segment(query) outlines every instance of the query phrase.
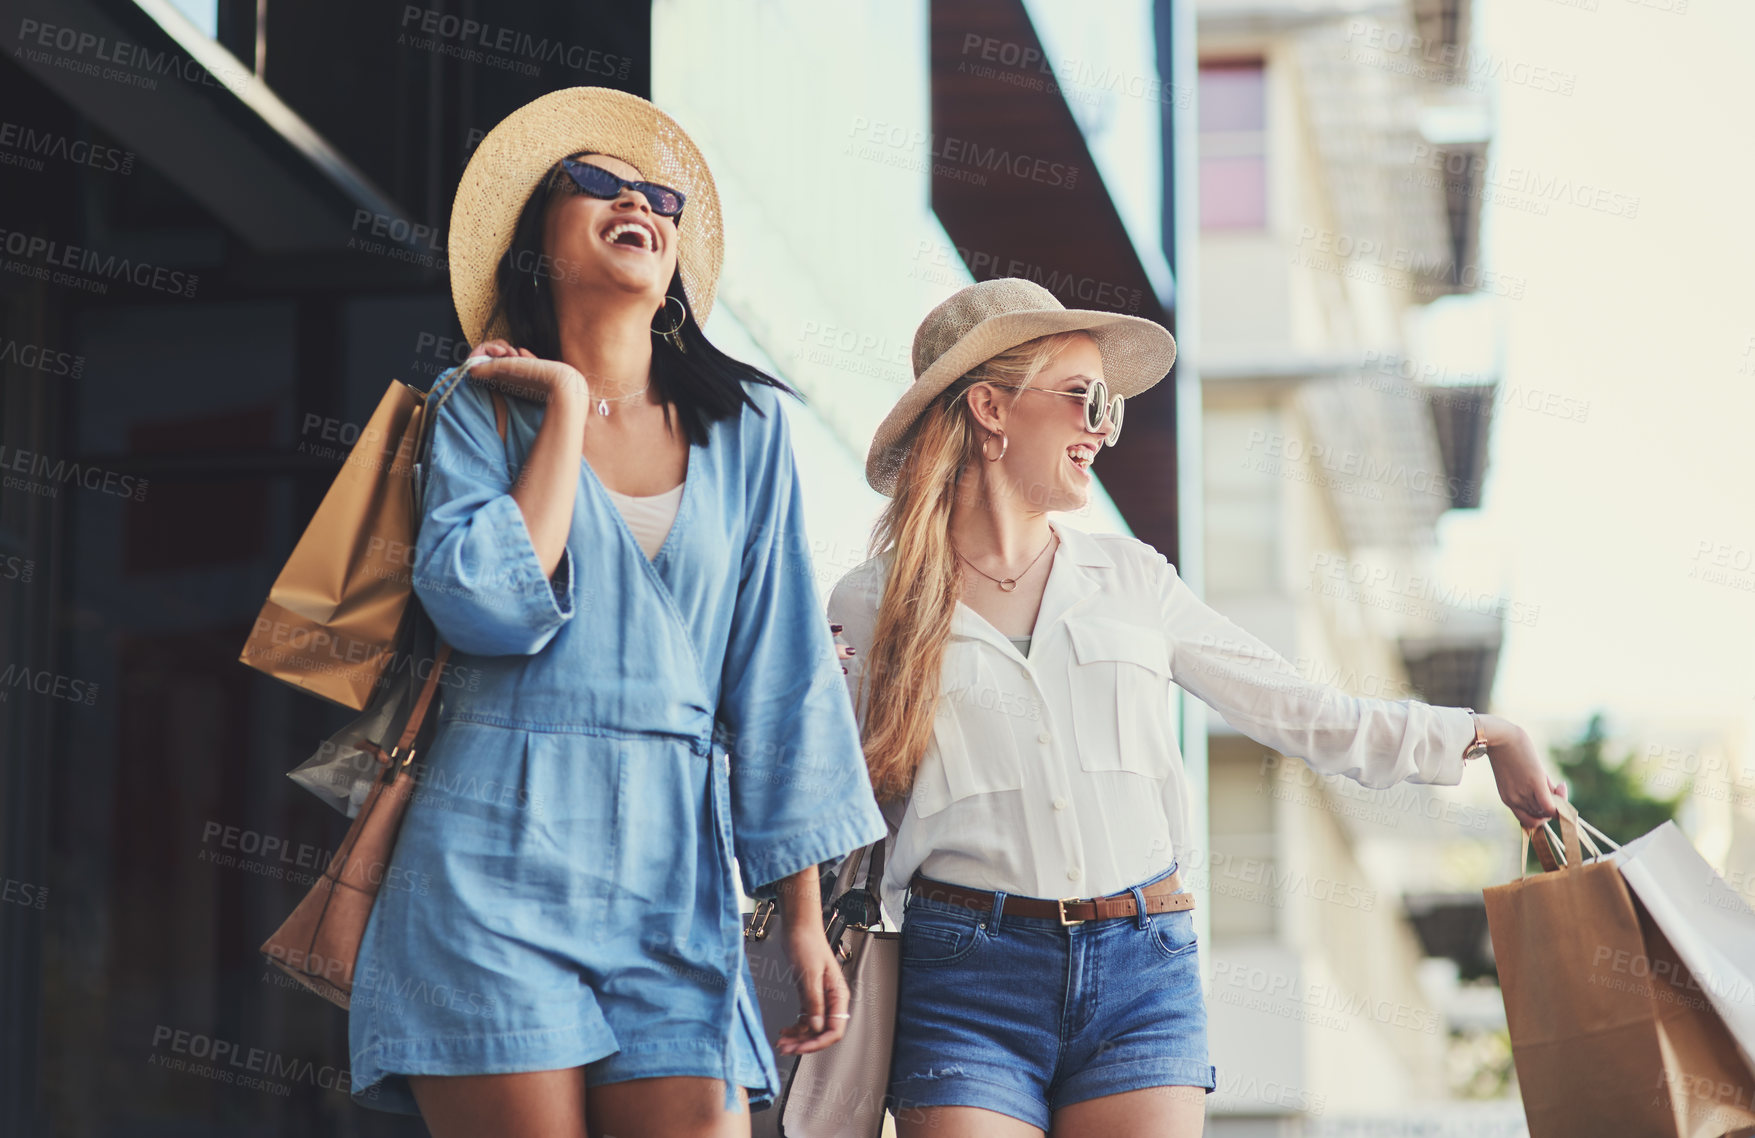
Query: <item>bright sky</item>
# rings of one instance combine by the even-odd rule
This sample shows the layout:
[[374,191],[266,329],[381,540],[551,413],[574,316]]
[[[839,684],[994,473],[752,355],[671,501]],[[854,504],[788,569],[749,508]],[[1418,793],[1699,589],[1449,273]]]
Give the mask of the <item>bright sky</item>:
[[[1588,407],[1584,423],[1510,404],[1497,413],[1483,510],[1448,514],[1440,532],[1461,574],[1468,560],[1507,567],[1507,595],[1541,608],[1533,624],[1509,624],[1494,709],[1513,719],[1583,716],[1599,706],[1617,723],[1680,715],[1748,719],[1755,706],[1755,445],[1755,227],[1749,215],[1755,184],[1755,75],[1746,54],[1755,37],[1755,4],[1706,0],[1482,0],[1484,64],[1507,76],[1547,73],[1538,84],[1484,78],[1498,102],[1490,181],[1525,208],[1487,205],[1484,267],[1525,281],[1522,298],[1494,300],[1491,321],[1504,331],[1503,383],[1524,392],[1550,392]],[[1597,191],[1599,209],[1528,189],[1531,175]],[[1571,75],[1571,95],[1540,88]],[[1689,576],[1696,568],[1725,574],[1718,582]]]

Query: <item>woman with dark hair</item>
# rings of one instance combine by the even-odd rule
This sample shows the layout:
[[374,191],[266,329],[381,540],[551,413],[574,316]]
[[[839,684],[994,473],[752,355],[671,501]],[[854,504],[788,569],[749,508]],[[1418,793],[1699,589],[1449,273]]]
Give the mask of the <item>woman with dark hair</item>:
[[467,683],[447,685],[394,855],[361,945],[349,1025],[356,1102],[422,1116],[436,1136],[747,1135],[738,1087],[755,1107],[770,1104],[779,1084],[743,952],[734,859],[746,893],[780,900],[804,1013],[779,1040],[788,1054],[817,1050],[839,1040],[849,1017],[847,985],[824,939],[817,867],[883,835],[802,529],[799,480],[775,380],[718,352],[702,334],[721,260],[718,201],[703,159],[679,126],[643,99],[606,89],[578,88],[548,94],[507,117],[478,146],[456,194],[449,246],[453,299],[473,353],[437,415],[412,566],[413,586]]

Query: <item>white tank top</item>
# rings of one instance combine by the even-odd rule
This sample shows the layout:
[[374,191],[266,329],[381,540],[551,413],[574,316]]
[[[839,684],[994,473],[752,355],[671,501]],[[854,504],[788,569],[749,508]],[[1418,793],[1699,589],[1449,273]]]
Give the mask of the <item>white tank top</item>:
[[680,484],[669,490],[651,496],[634,496],[622,494],[604,487],[621,514],[648,559],[653,558],[662,546],[674,521],[685,484]]

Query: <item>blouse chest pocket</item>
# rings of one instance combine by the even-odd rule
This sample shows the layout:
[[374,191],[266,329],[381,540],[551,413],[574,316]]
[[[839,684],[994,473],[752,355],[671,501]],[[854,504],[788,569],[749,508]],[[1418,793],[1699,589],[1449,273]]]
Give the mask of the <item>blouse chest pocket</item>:
[[912,798],[917,815],[927,817],[955,802],[977,796],[1022,788],[1022,774],[1014,731],[1027,723],[1036,703],[1012,687],[1001,686],[997,672],[975,643],[953,639],[946,645],[937,712],[934,721],[931,744],[918,772]]
[[1170,774],[1170,706],[1172,673],[1168,640],[1160,633],[1115,619],[1092,618],[1068,621],[1076,660],[1070,667],[1070,688],[1074,731],[1081,769],[1092,771],[1126,770],[1157,780]]

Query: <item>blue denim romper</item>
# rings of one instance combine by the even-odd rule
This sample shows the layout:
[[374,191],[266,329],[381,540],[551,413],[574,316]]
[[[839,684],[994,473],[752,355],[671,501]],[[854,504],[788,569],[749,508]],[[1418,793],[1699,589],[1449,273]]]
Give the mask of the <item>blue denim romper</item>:
[[744,952],[733,856],[745,893],[772,898],[777,880],[886,836],[803,534],[800,483],[777,390],[745,383],[758,408],[711,424],[708,446],[690,445],[685,486],[672,530],[654,560],[646,557],[591,467],[584,462],[566,549],[551,579],[544,576],[510,485],[541,424],[541,405],[510,398],[507,442],[498,439],[488,390],[462,378],[440,413],[427,466],[427,498],[411,563],[414,589],[453,652],[427,753],[416,758],[416,788],[360,949],[349,1023],[353,1101],[384,1111],[419,1113],[403,1075],[493,1073],[585,1066],[588,1086],[662,1074],[725,1078],[726,1109],[736,1109],[735,1084],[749,1086],[751,1107],[770,1105],[779,1083]]

